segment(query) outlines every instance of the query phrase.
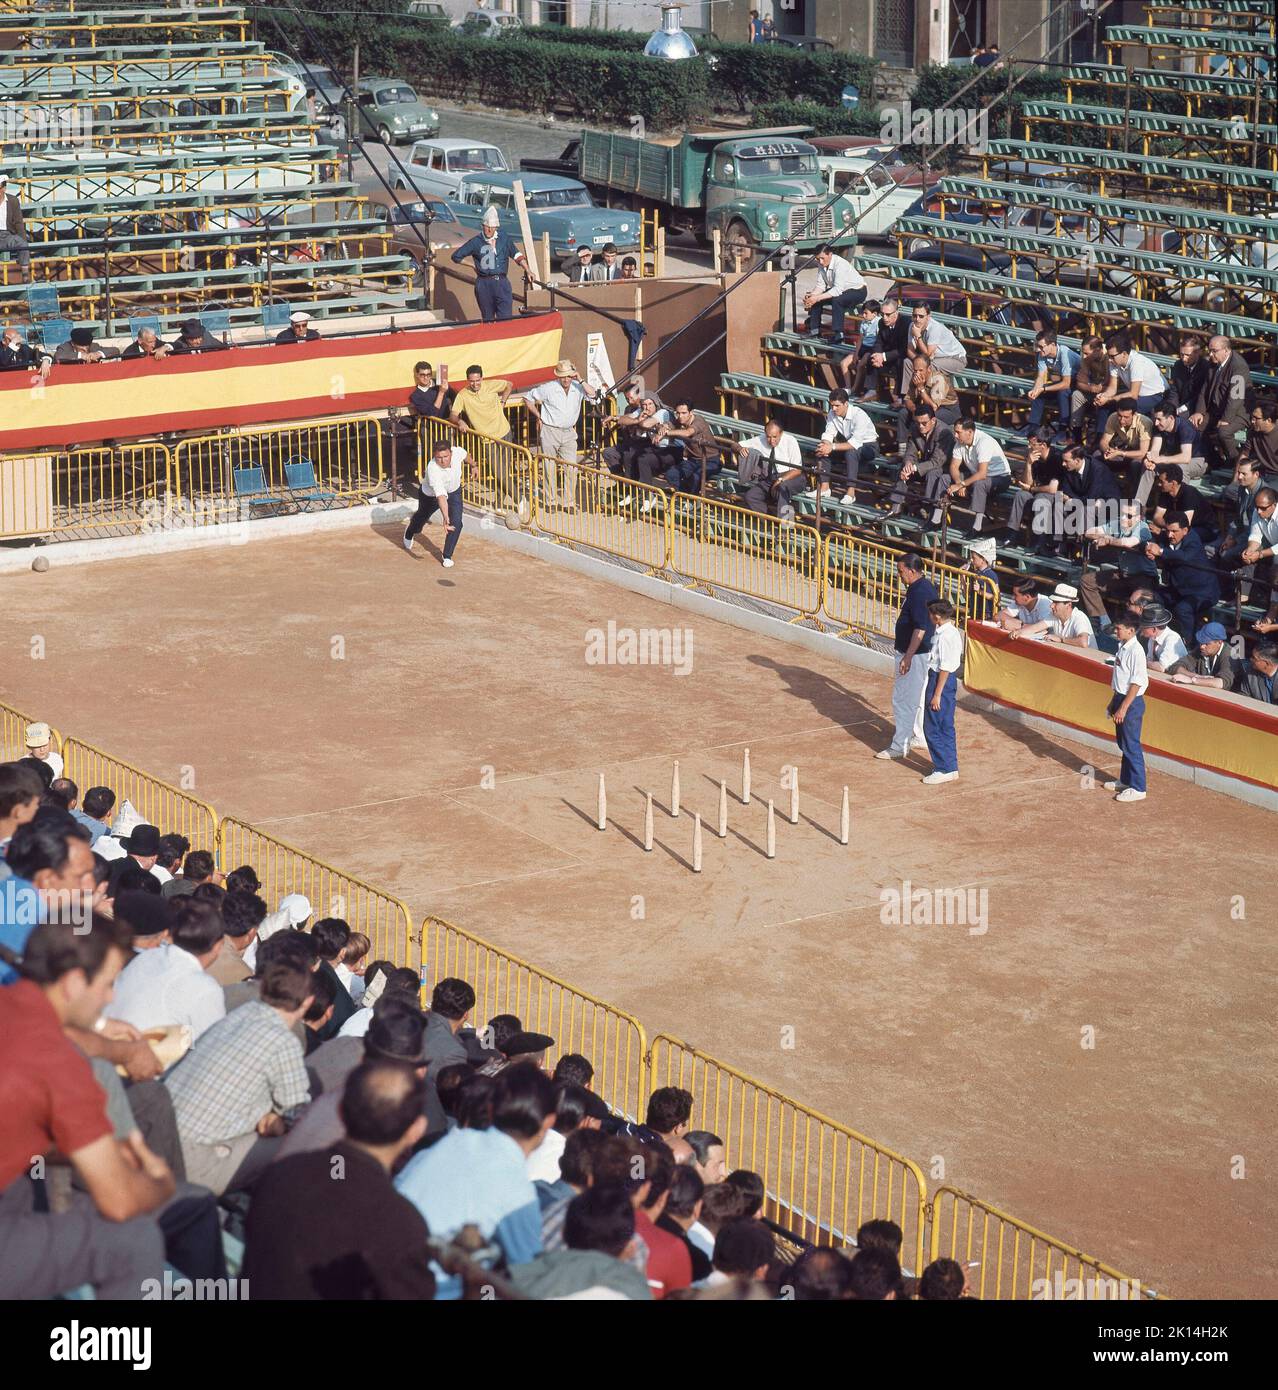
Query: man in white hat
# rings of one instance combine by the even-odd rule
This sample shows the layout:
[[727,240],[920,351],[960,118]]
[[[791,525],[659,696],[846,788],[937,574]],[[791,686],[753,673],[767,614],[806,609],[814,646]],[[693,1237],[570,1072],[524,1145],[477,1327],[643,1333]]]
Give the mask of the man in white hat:
[[0,172],[0,252],[12,252],[17,259],[21,282],[30,283],[30,255],[22,209],[16,197],[9,192],[9,175]]
[[568,511],[576,510],[578,442],[577,432],[584,400],[596,402],[600,395],[594,388],[584,383],[571,360],[561,358],[554,370],[554,380],[540,385],[524,394],[525,404],[540,428],[540,448],[544,459],[547,505],[556,506],[556,459],[564,464],[563,477],[564,488],[563,507]]
[[297,310],[290,315],[289,327],[278,334],[275,340],[276,345],[288,345],[319,340],[321,336],[317,330],[310,328],[311,316],[303,310]]
[[1074,586],[1059,582],[1048,598],[1052,615],[1050,619],[1020,626],[1010,634],[1012,640],[1041,636],[1044,641],[1088,649],[1097,649],[1098,646],[1090,620],[1078,607],[1079,591]]
[[54,779],[64,776],[64,763],[60,754],[53,749],[50,725],[44,722],[36,722],[27,726],[25,738],[26,756],[35,758],[45,763],[52,771]]
[[513,260],[527,271],[526,262],[514,239],[500,227],[500,217],[496,207],[490,206],[484,211],[481,232],[453,250],[451,259],[456,265],[471,257],[476,271],[475,294],[482,321],[509,320],[513,312],[513,294],[507,274],[509,261]]

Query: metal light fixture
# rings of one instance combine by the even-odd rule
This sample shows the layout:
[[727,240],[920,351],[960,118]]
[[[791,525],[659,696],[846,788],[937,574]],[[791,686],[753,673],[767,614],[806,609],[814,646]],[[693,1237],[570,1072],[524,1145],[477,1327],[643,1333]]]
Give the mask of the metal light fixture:
[[698,51],[693,41],[682,28],[681,17],[681,4],[663,4],[662,9],[662,24],[660,29],[652,34],[644,49],[644,55],[667,60],[691,58],[698,56]]

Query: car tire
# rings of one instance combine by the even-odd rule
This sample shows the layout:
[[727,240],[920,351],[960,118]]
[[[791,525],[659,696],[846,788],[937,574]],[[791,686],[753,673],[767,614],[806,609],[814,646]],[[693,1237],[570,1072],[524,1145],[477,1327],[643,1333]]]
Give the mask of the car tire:
[[742,272],[747,271],[752,267],[759,253],[759,245],[744,222],[739,220],[733,220],[729,225],[723,238],[722,255],[725,266],[733,269],[738,262]]
[[392,146],[394,142],[393,135],[389,127],[383,124],[378,127],[378,138],[381,143],[386,146]]

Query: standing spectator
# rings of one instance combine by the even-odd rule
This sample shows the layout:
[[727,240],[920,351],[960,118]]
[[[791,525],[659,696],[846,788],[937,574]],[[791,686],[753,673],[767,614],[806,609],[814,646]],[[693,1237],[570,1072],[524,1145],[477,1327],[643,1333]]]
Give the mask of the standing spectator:
[[1256,645],[1251,655],[1249,666],[1242,670],[1237,689],[1239,694],[1270,705],[1278,702],[1278,645],[1268,642]]
[[1205,452],[1212,465],[1233,467],[1240,453],[1236,434],[1245,430],[1248,422],[1247,397],[1251,381],[1250,368],[1240,354],[1233,350],[1231,340],[1222,334],[1211,338],[1208,345],[1210,365],[1206,380],[1190,417],[1191,421],[1202,433]]
[[1195,653],[1178,661],[1171,672],[1172,680],[1177,683],[1227,690],[1233,689],[1236,677],[1225,628],[1215,621],[1205,624],[1195,635]]
[[1097,399],[1106,390],[1109,380],[1109,370],[1104,341],[1098,336],[1094,335],[1082,340],[1079,360],[1076,370],[1070,406],[1070,425],[1076,442],[1082,442],[1086,436],[1086,425],[1089,420],[1096,421],[1098,414]]
[[[948,327],[934,318],[929,305],[915,305],[912,311],[912,324],[909,337],[909,356],[912,360],[920,356],[925,357],[932,367],[952,377],[963,370],[967,364],[966,349]],[[903,376],[901,384],[904,391],[908,378]]]
[[953,621],[955,610],[947,600],[937,600],[928,604],[928,612],[935,629],[928,661],[928,676],[925,700],[924,731],[933,769],[921,779],[924,784],[933,785],[956,780],[958,772],[954,719],[959,669],[962,663],[963,639]]
[[599,279],[604,282],[611,282],[622,278],[621,268],[617,262],[618,253],[616,245],[609,241],[601,249],[601,261]]
[[[878,438],[876,429],[869,417],[859,406],[851,404],[847,390],[838,389],[830,393],[825,427],[816,450],[817,457],[825,461],[837,456],[842,462],[840,473],[844,490],[843,503],[853,503],[856,499],[855,487],[861,466],[871,464],[878,454]],[[829,478],[836,471],[830,464],[821,470],[820,493],[829,493]]]
[[168,882],[162,885],[162,895],[167,898],[189,896],[203,883],[216,882],[219,876],[216,872],[214,860],[212,854],[206,851],[196,850],[188,853],[185,857],[181,874],[175,876]]
[[1105,789],[1116,792],[1115,800],[1125,803],[1143,801],[1146,797],[1146,780],[1141,735],[1145,704],[1144,697],[1148,682],[1145,654],[1137,638],[1137,629],[1141,619],[1136,615],[1127,611],[1114,620],[1114,631],[1119,643],[1112,674],[1112,696],[1107,710],[1115,725],[1115,735],[1122,757],[1118,780],[1105,782]]
[[1023,624],[1011,633],[1012,640],[1041,635],[1043,640],[1084,649],[1096,649],[1097,645],[1092,626],[1085,614],[1077,608],[1080,596],[1078,589],[1066,583],[1058,583],[1048,599],[1052,617],[1045,621]]
[[20,283],[31,283],[30,254],[22,208],[18,198],[9,192],[9,174],[0,172],[0,252],[11,252],[16,256],[19,268]]
[[434,1133],[446,1129],[446,1117],[440,1102],[434,1079],[443,1066],[467,1061],[467,1050],[457,1037],[475,1003],[475,992],[467,982],[454,978],[447,978],[438,982],[433,989],[425,1036],[425,1056],[428,1067],[426,1112],[429,1132]]
[[473,476],[478,474],[478,466],[463,447],[449,444],[447,440],[441,440],[435,447],[420,494],[419,504],[403,533],[404,548],[411,552],[414,538],[437,510],[443,519],[446,534],[440,562],[445,569],[455,565],[453,558],[463,525],[463,470],[468,468]]
[[570,359],[561,359],[554,369],[554,381],[545,383],[525,393],[524,400],[539,429],[547,492],[547,505],[557,506],[556,479],[556,460],[564,464],[563,480],[564,488],[562,505],[564,510],[576,511],[576,498],[578,446],[577,430],[585,401],[595,402],[599,398],[596,389],[584,383]]
[[933,479],[945,479],[956,444],[952,428],[938,419],[936,412],[929,404],[916,405],[910,420],[903,457],[896,484],[890,496],[890,515],[899,515],[905,503],[908,483],[916,477],[922,482],[925,496],[930,495],[936,485]]
[[1187,657],[1187,649],[1179,634],[1171,628],[1171,613],[1159,603],[1145,603],[1139,614],[1140,618],[1139,634],[1145,641],[1147,669],[1156,672],[1169,672]]
[[751,9],[749,13],[749,43],[755,44],[764,42],[764,35],[765,21],[761,19],[757,10]]
[[156,361],[164,360],[172,354],[173,348],[159,337],[155,329],[143,326],[137,333],[134,341],[121,354],[123,360],[138,360],[144,358]]
[[828,243],[817,250],[818,283],[816,288],[803,296],[803,305],[807,312],[807,331],[809,335],[821,337],[825,309],[828,305],[831,312],[831,328],[835,343],[842,343],[846,313],[857,308],[865,301],[867,293],[866,282],[849,259],[836,253]]
[[563,1245],[511,1268],[511,1282],[530,1299],[606,1298],[642,1301],[653,1298],[646,1281],[634,1266],[636,1215],[629,1195],[621,1183],[607,1182],[594,1185],[567,1204],[563,1225]]
[[1203,352],[1204,342],[1201,336],[1189,333],[1180,339],[1177,359],[1172,365],[1170,373],[1170,393],[1171,399],[1167,402],[1177,414],[1188,415],[1194,411],[1206,383],[1210,365]]
[[441,364],[437,382],[434,370],[428,361],[420,361],[414,365],[414,388],[408,397],[407,406],[410,420],[415,424],[423,420],[433,419],[448,421],[453,412],[455,403],[454,393],[449,389],[447,364]]
[[581,244],[577,249],[577,262],[572,266],[569,276],[570,284],[585,284],[599,282],[604,278],[602,265],[594,260],[593,247]]
[[[654,435],[654,441],[659,447],[675,440],[682,443],[681,475],[679,485],[682,490],[701,492],[705,481],[721,470],[719,446],[708,424],[695,410],[692,402],[685,398],[675,402],[673,422],[659,426]],[[650,504],[645,502],[643,510]]]
[[940,597],[932,582],[924,577],[922,557],[915,552],[907,552],[897,559],[897,572],[903,591],[902,605],[895,627],[894,646],[897,658],[892,697],[894,733],[890,746],[875,753],[875,758],[886,759],[908,756],[912,740],[915,746],[925,743],[923,705],[933,633],[928,606]]
[[784,521],[793,521],[795,515],[791,498],[807,489],[808,485],[802,466],[802,457],[798,441],[784,430],[778,420],[770,419],[765,426],[763,435],[737,445],[739,455],[738,482],[744,490],[744,506],[757,513],[772,513]]
[[179,336],[173,343],[173,355],[197,355],[207,352],[227,351],[229,346],[207,330],[200,320],[192,319],[181,323]]
[[[991,502],[1012,485],[1010,465],[1000,446],[991,435],[979,429],[972,418],[963,418],[955,425],[955,450],[950,463],[948,486],[941,492],[944,483],[934,484],[934,500],[940,504],[943,496],[964,498],[970,495],[972,509],[975,514],[973,528],[977,533],[982,529],[986,514]],[[933,512],[933,525],[940,524],[945,510],[944,505],[938,505]]]
[[[501,1248],[510,1267],[531,1260],[541,1251],[541,1216],[537,1195],[527,1174],[527,1159],[554,1123],[554,1084],[538,1068],[526,1063],[507,1067],[496,1078],[491,1129],[457,1128],[449,1131],[440,1141],[414,1156],[399,1175],[395,1186],[422,1214],[436,1240],[450,1242],[465,1225],[476,1225],[485,1241],[493,1241]],[[458,1298],[461,1286],[455,1276],[440,1280],[438,1297]]]
[[168,834],[160,837],[156,859],[150,871],[161,885],[171,881],[180,869],[181,864],[190,847],[189,838],[179,834]]
[[262,973],[259,998],[230,1011],[164,1079],[173,1101],[188,1180],[209,1187],[216,1195],[249,1187],[274,1157],[284,1133],[311,1097],[300,1044],[292,1030],[313,1004],[313,973],[294,965],[271,962]]
[[1097,430],[1104,432],[1109,412],[1105,407],[1118,398],[1131,399],[1136,413],[1148,417],[1167,392],[1167,383],[1161,371],[1151,358],[1134,349],[1130,335],[1121,331],[1110,335],[1105,346],[1109,364],[1109,384],[1094,398],[1099,411]]
[[188,1026],[196,1042],[226,1014],[222,985],[208,973],[223,947],[224,928],[220,912],[214,904],[184,900],[174,907],[169,924],[169,943],[137,955],[120,974],[109,1016],[130,1025],[142,1032],[175,1024]]
[[481,231],[453,251],[451,259],[455,265],[470,257],[476,270],[475,293],[482,322],[509,320],[513,312],[513,294],[507,272],[512,258],[526,273],[526,262],[514,239],[500,227],[500,217],[496,207],[490,205],[483,214]]
[[[87,1060],[66,1033],[68,1028],[92,1035],[129,949],[129,932],[123,925],[95,916],[85,930],[68,922],[42,924],[34,929],[24,951],[22,980],[0,990],[0,1091],[6,1098],[0,1146],[0,1299],[51,1299],[88,1282],[99,1299],[140,1299],[146,1281],[162,1276],[165,1257],[163,1236],[152,1214],[173,1197],[176,1185],[171,1171],[133,1131],[123,1144],[115,1139],[102,1090]],[[84,1191],[72,1193],[71,1209],[54,1215],[40,1199],[37,1160],[56,1151],[65,1156]]]
[[[869,354],[866,375],[874,373],[876,382],[887,379],[892,403],[899,406],[903,367],[909,355],[911,324],[900,312],[899,300],[891,298],[883,300],[875,350]],[[848,382],[848,372],[856,360],[854,354],[849,354],[839,363],[843,381]]]
[[1163,581],[1161,596],[1171,609],[1175,628],[1187,641],[1198,628],[1202,619],[1210,619],[1212,610],[1220,597],[1219,583],[1214,566],[1201,541],[1191,530],[1189,519],[1183,512],[1169,512],[1165,518],[1166,530],[1165,544],[1149,543],[1146,548],[1147,556],[1160,562]]
[[390,1177],[401,1157],[413,1149],[424,1133],[424,1082],[411,1066],[372,1059],[359,1066],[348,1079],[339,1106],[345,1137],[329,1148],[282,1159],[263,1174],[255,1190],[247,1222],[243,1277],[257,1299],[385,1300],[430,1300],[436,1285],[427,1256],[428,1227],[417,1209],[396,1191]]
[[53,747],[51,730],[49,724],[42,722],[36,722],[28,725],[25,732],[26,757],[37,759],[47,765],[51,772],[51,780],[64,776],[64,762],[62,756]]
[[459,428],[468,428],[478,434],[498,440],[508,440],[511,436],[511,429],[505,410],[510,395],[513,389],[512,383],[505,379],[485,379],[481,366],[471,365],[466,370],[466,388],[456,394],[449,422]]
[[1072,350],[1058,342],[1055,332],[1043,331],[1036,335],[1036,350],[1037,372],[1035,380],[1027,395],[1032,404],[1026,426],[1026,434],[1032,434],[1042,426],[1048,396],[1055,396],[1060,430],[1069,429],[1072,415],[1072,395],[1079,358]]
[[224,931],[222,949],[207,970],[209,974],[223,989],[250,978],[253,973],[244,957],[257,938],[257,932],[267,913],[267,905],[259,895],[243,890],[227,890],[219,905]]

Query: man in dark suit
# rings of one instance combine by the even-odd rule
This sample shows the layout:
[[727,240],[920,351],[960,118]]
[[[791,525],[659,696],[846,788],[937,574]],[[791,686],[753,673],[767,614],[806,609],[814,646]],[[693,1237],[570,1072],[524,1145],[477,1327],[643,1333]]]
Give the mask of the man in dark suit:
[[20,278],[23,283],[30,283],[30,253],[22,210],[17,198],[8,192],[9,178],[8,174],[0,173],[0,252],[9,251],[15,255],[19,266]]
[[1211,365],[1190,419],[1192,424],[1202,432],[1204,449],[1213,466],[1234,466],[1239,454],[1236,432],[1246,430],[1248,422],[1246,399],[1251,382],[1249,367],[1241,355],[1234,351],[1229,338],[1218,334],[1210,340],[1208,351]]
[[183,322],[181,326],[179,338],[173,343],[173,355],[193,355],[206,352],[227,350],[228,346],[207,330],[197,318]]
[[19,329],[10,324],[0,336],[0,371],[39,371],[47,376],[53,358],[46,350],[33,348],[23,337]]
[[1163,580],[1161,596],[1173,615],[1173,625],[1187,643],[1191,641],[1202,619],[1209,617],[1220,596],[1219,582],[1215,567],[1198,535],[1191,530],[1189,518],[1182,512],[1169,512],[1165,518],[1166,544],[1148,543],[1145,549],[1149,557],[1160,562]]
[[579,246],[578,251],[578,262],[573,266],[570,276],[570,282],[576,284],[597,282],[603,279],[602,266],[594,261],[593,250],[586,246]]

